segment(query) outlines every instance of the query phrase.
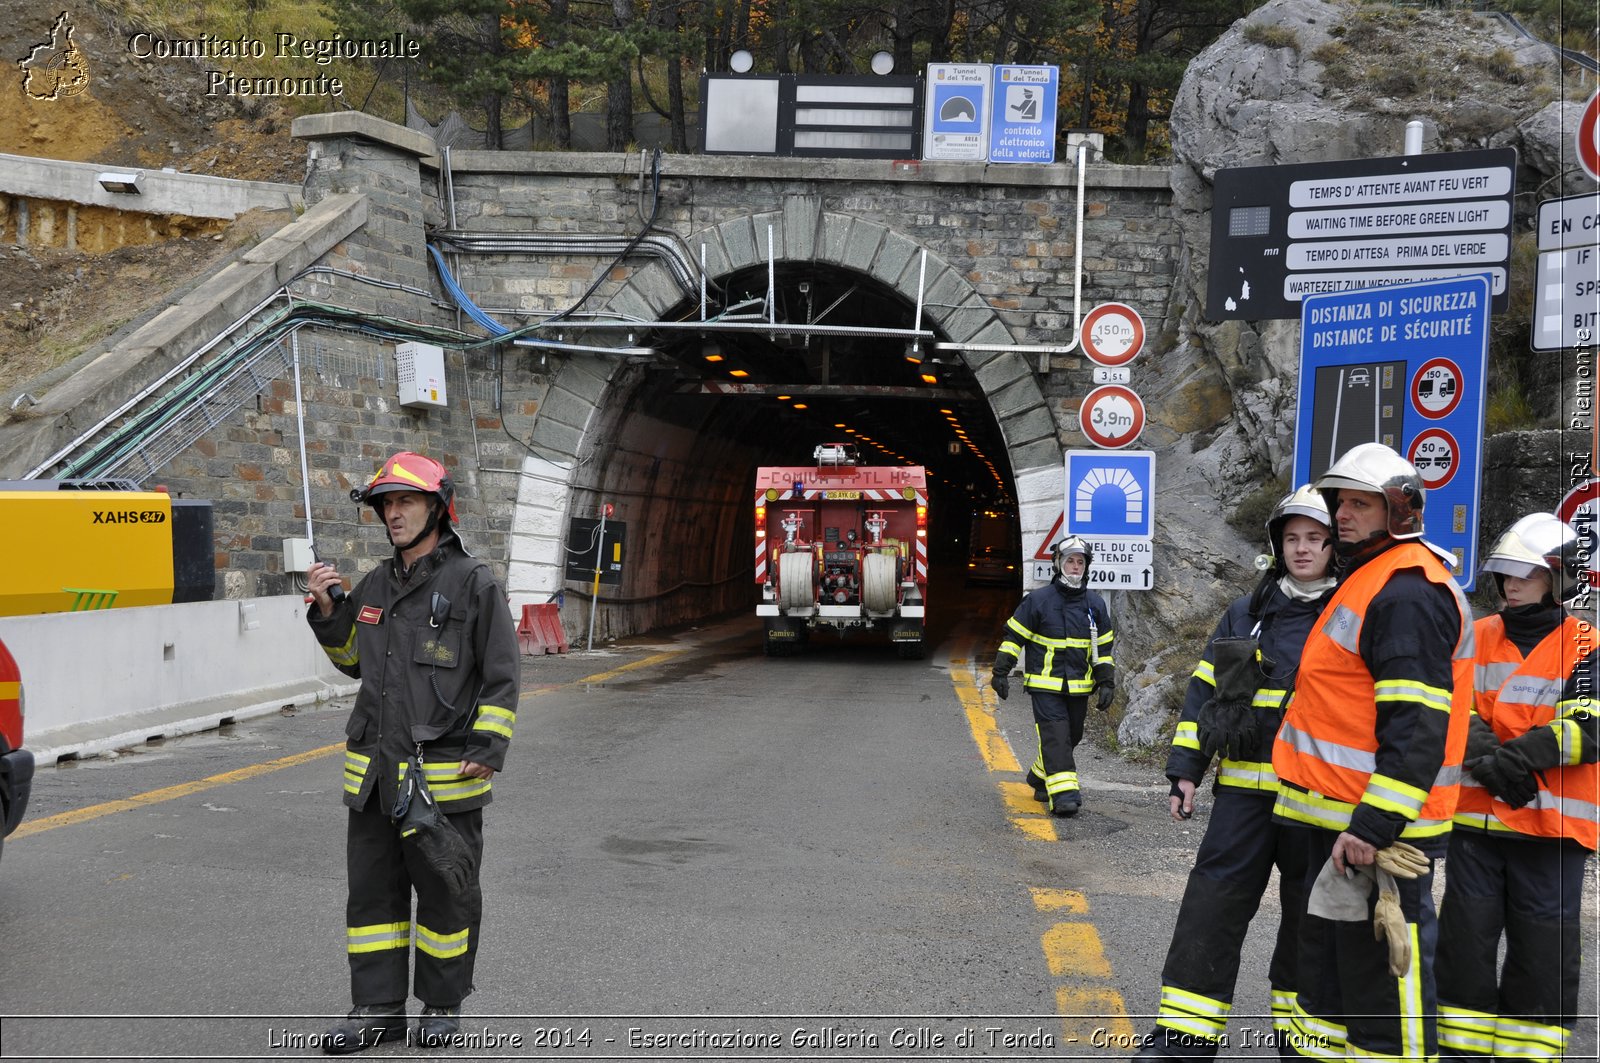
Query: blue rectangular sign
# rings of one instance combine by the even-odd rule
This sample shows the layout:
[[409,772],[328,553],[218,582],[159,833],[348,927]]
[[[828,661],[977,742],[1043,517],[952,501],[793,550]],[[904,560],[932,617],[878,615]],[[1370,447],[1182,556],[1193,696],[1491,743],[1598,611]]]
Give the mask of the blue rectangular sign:
[[1054,66],[1017,66],[995,65],[991,105],[989,161],[993,163],[1054,163],[1059,69]]
[[1358,444],[1377,441],[1391,447],[1417,467],[1425,488],[1424,537],[1457,557],[1456,578],[1464,589],[1472,589],[1475,578],[1486,372],[1492,280],[1486,273],[1468,276],[1309,297],[1303,301],[1299,390],[1293,480],[1296,486],[1315,480],[1341,455]]

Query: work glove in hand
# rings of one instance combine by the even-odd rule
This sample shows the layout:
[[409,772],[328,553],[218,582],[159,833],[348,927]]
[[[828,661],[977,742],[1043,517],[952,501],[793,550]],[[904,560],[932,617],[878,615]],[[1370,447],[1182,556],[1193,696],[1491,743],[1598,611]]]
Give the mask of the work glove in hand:
[[1002,701],[1008,699],[1010,686],[1008,676],[1000,672],[996,672],[992,674],[989,684]]
[[1102,683],[1095,688],[1097,701],[1096,706],[1099,711],[1104,712],[1108,711],[1111,707],[1114,695],[1114,685],[1109,683]]
[[1258,645],[1254,638],[1218,638],[1212,643],[1215,693],[1201,708],[1196,721],[1202,755],[1208,758],[1218,753],[1229,759],[1245,759],[1254,752],[1260,740],[1258,715],[1252,701],[1262,678],[1256,661]]
[[1431,868],[1431,861],[1423,852],[1408,843],[1397,841],[1375,853],[1375,863],[1379,869],[1398,879],[1414,880],[1428,873]]
[[1537,780],[1519,750],[1509,745],[1503,745],[1493,754],[1479,758],[1465,765],[1472,776],[1495,796],[1514,808],[1520,808],[1533,800],[1538,792]]
[[1464,758],[1465,762],[1492,755],[1501,747],[1501,742],[1492,727],[1480,717],[1475,715],[1470,718],[1468,738]]
[[1400,905],[1400,897],[1392,877],[1380,870],[1377,876],[1379,892],[1373,914],[1374,936],[1377,941],[1387,941],[1389,972],[1396,977],[1403,977],[1411,967],[1412,950],[1410,930]]

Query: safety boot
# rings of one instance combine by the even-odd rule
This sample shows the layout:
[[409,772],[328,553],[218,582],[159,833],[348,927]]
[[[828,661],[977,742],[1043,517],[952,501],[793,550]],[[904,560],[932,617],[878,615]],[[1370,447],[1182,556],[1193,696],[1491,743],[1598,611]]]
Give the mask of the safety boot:
[[461,1009],[460,1005],[450,1006],[425,1005],[422,1009],[416,1035],[418,1044],[427,1047],[435,1047],[459,1033]]
[[1054,815],[1062,817],[1071,817],[1076,815],[1080,810],[1082,803],[1080,791],[1070,789],[1055,796],[1052,805],[1052,811]]
[[324,1036],[321,1043],[324,1054],[349,1054],[372,1047],[384,1041],[404,1037],[407,1029],[407,1018],[404,1000],[383,1004],[355,1006],[344,1020],[331,1027]]

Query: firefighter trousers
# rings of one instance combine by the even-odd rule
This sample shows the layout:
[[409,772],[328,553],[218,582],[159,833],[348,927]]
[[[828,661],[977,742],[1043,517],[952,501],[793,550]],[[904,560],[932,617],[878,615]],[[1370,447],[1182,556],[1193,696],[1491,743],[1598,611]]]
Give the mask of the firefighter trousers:
[[[1562,1058],[1578,1011],[1581,948],[1581,905],[1588,850],[1572,843],[1455,829],[1451,836],[1446,887],[1440,911],[1440,939],[1438,952],[1439,1038],[1442,1059],[1479,1060],[1490,1058],[1553,1060]],[[1497,979],[1496,960],[1502,932],[1505,939],[1505,959]]]
[[1075,696],[1047,691],[1030,690],[1038,738],[1038,752],[1028,775],[1028,782],[1037,790],[1044,790],[1052,808],[1057,795],[1080,791],[1073,750],[1082,740],[1087,712],[1088,696]]
[[[1434,963],[1438,932],[1432,893],[1433,870],[1414,880],[1397,880],[1401,909],[1411,936],[1412,954],[1408,971],[1398,978],[1389,972],[1387,942],[1375,936],[1371,913],[1378,891],[1368,898],[1368,919],[1335,922],[1306,912],[1301,917],[1295,998],[1287,1034],[1280,1037],[1280,1044],[1300,1057],[1321,1059],[1365,1056],[1419,1060],[1432,1059],[1438,1052]],[[1306,896],[1329,858],[1338,835],[1335,831],[1293,826],[1306,837]]]
[[[1217,786],[1209,823],[1189,876],[1163,970],[1156,1037],[1168,1057],[1215,1057],[1229,1022],[1245,936],[1276,866],[1282,915],[1267,976],[1271,988],[1272,1028],[1286,1033],[1295,996],[1299,921],[1305,906],[1305,831],[1273,823],[1274,792]],[[1242,1045],[1266,1043],[1268,1023],[1261,1021],[1239,1032]]]
[[[415,996],[426,1005],[457,1006],[471,990],[482,908],[477,872],[465,894],[452,893],[402,839],[387,814],[375,810],[378,801],[370,801],[366,810],[350,810],[347,837],[347,948],[353,1005],[370,1005],[407,1000],[412,947],[415,938]],[[482,865],[482,808],[448,814],[447,820],[462,836]],[[412,894],[416,896],[415,919],[412,914]]]

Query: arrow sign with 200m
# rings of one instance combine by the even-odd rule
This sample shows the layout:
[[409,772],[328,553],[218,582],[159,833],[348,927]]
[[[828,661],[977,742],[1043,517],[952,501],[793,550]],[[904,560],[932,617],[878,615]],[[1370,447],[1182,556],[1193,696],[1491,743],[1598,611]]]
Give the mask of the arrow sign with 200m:
[[1127,446],[1138,438],[1144,425],[1145,413],[1142,401],[1136,393],[1123,385],[1112,384],[1095,388],[1083,401],[1078,412],[1081,431],[1091,443],[1104,448],[1115,449]]

